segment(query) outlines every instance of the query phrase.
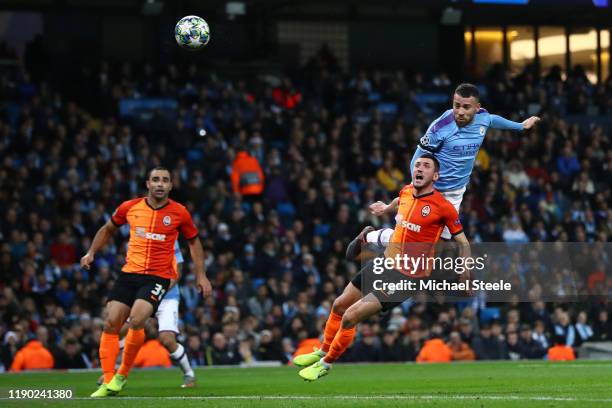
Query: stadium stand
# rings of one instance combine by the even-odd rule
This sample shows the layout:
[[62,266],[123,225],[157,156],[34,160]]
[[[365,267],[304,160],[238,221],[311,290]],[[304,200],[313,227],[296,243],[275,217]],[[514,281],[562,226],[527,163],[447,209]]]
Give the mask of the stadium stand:
[[[359,266],[343,258],[346,245],[366,224],[380,226],[393,220],[372,218],[365,206],[377,199],[390,202],[400,185],[409,181],[408,165],[416,144],[430,121],[447,108],[452,84],[422,74],[410,76],[400,71],[342,72],[331,55],[322,52],[298,73],[270,82],[271,75],[241,80],[224,77],[195,66],[114,65],[104,62],[71,79],[72,93],[39,74],[33,80],[26,67],[4,66],[0,71],[0,122],[0,242],[0,366],[8,371],[20,348],[44,327],[49,331],[44,345],[53,355],[57,367],[97,366],[102,305],[125,255],[126,229],[122,227],[113,244],[98,254],[92,271],[81,270],[77,263],[94,234],[124,198],[142,195],[147,168],[161,163],[172,169],[175,199],[187,204],[197,223],[207,254],[207,270],[214,287],[214,296],[202,301],[187,267],[181,283],[181,319],[187,352],[194,366],[272,360],[288,362],[293,351],[320,333],[332,301]],[[612,113],[612,80],[593,86],[578,66],[564,81],[555,70],[539,78],[529,68],[512,78],[497,65],[485,77],[474,79],[482,87],[486,109],[516,120],[537,112],[544,120],[535,132],[524,135],[489,131],[462,207],[462,221],[468,237],[475,242],[518,242],[537,241],[608,242],[612,234],[611,188],[612,154],[609,135]],[[477,359],[541,358],[558,337],[577,343],[592,340],[612,340],[609,300],[605,299],[564,305],[539,302],[496,304],[496,312],[477,304],[409,304],[360,327],[356,343],[341,361],[415,361],[434,324],[446,342],[454,332],[451,346],[474,350]],[[239,148],[246,148],[262,167],[265,177],[264,193],[246,198],[232,191],[231,170]],[[589,284],[611,287],[601,264],[590,266]],[[15,53],[1,46],[8,57]]]

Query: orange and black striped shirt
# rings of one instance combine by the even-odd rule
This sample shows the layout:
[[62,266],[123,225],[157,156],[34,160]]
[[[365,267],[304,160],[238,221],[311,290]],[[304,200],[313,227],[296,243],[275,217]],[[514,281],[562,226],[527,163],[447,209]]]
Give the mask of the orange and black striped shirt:
[[[450,233],[454,236],[463,231],[461,223],[457,212],[451,203],[438,191],[434,190],[430,193],[418,196],[414,196],[414,188],[411,184],[404,187],[399,194],[398,212],[395,218],[396,224],[395,228],[385,252],[386,258],[394,258],[398,255],[402,256],[407,255],[411,257],[428,256],[433,256],[434,250],[434,244],[438,241],[445,226],[449,228]],[[427,269],[422,269],[418,271],[411,271],[411,277],[421,277],[429,275],[431,271]]]
[[116,210],[112,216],[111,220],[117,227],[126,223],[130,224],[130,234],[126,262],[121,271],[129,273],[152,274],[163,278],[172,279],[177,277],[176,270],[173,266],[175,255],[174,246],[180,232],[186,240],[190,240],[198,236],[198,231],[188,210],[182,205],[172,200],[162,207],[155,209],[150,206],[145,197],[135,199],[123,202]]

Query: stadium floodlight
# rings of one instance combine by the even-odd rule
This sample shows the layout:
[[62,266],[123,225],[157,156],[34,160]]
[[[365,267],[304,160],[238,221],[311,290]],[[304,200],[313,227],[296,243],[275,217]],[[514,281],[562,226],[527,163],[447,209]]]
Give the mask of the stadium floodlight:
[[163,8],[164,2],[160,0],[145,0],[142,5],[141,12],[143,15],[152,16],[160,15]]
[[226,3],[225,12],[230,16],[246,15],[246,5],[244,2],[236,1],[231,1]]
[[446,7],[443,11],[441,18],[441,24],[446,25],[459,25],[462,17],[462,13],[461,10],[455,9],[451,7]]

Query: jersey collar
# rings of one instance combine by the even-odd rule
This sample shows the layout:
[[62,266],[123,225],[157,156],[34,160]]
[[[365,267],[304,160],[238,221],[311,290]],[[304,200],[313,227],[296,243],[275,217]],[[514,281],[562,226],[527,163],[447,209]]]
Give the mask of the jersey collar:
[[144,200],[147,206],[151,209],[155,211],[159,210],[164,208],[170,204],[170,199],[162,206],[157,208],[153,208],[149,203],[147,199],[147,197],[145,197]]
[[413,192],[413,196],[416,200],[417,199],[423,198],[428,196],[433,195],[435,190],[432,190],[431,192],[419,195],[415,195]]

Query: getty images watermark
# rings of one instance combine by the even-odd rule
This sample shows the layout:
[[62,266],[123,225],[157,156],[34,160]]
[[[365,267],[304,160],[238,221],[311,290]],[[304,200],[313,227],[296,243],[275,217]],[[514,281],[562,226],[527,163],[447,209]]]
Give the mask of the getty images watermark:
[[587,242],[577,243],[557,242],[497,243],[474,243],[470,245],[470,253],[462,256],[458,247],[445,243],[431,244],[413,243],[389,246],[378,244],[362,245],[360,274],[363,292],[384,292],[383,301],[398,302],[411,298],[426,301],[462,301],[473,295],[486,302],[581,302],[590,297],[608,296],[612,290],[612,242]]
[[468,271],[484,271],[488,255],[473,257],[451,257],[429,256],[422,254],[413,257],[407,254],[397,254],[391,257],[381,256],[374,257],[372,261],[372,274],[381,275],[386,271],[396,270],[409,278],[393,281],[387,281],[383,279],[374,279],[372,283],[373,289],[386,292],[405,291],[447,291],[512,290],[512,283],[502,280],[495,282],[488,282],[478,279],[474,279],[462,281],[452,281],[445,279],[415,279],[429,274],[432,270],[451,272],[461,276]]

